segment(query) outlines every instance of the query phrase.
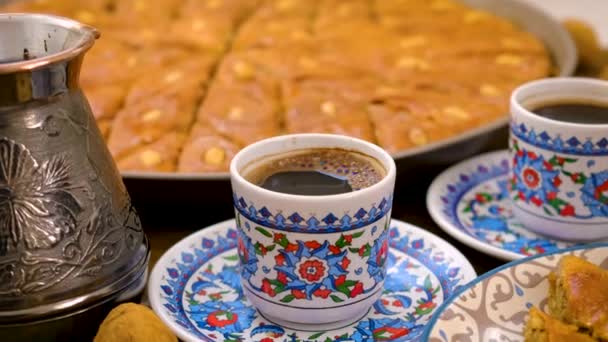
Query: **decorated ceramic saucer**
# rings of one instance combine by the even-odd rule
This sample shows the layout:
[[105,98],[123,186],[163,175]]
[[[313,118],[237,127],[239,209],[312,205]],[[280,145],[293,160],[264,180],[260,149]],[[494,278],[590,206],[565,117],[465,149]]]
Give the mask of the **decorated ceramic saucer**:
[[508,151],[504,150],[480,155],[455,165],[440,174],[432,183],[427,194],[427,208],[434,221],[446,232],[461,242],[475,249],[504,260],[513,260],[529,256],[546,253],[573,246],[575,244],[551,239],[525,229],[512,214],[510,196],[512,196],[508,176],[509,168]]
[[572,254],[604,268],[608,267],[608,243],[596,243],[591,245],[577,246],[550,253],[517,260],[502,266],[481,276],[462,288],[439,308],[425,329],[422,341],[438,342],[524,341],[523,333],[529,309],[532,305],[548,313],[549,275],[557,266],[562,256]]
[[460,252],[443,240],[428,232],[406,223],[393,220],[389,232],[390,240],[389,267],[382,297],[361,320],[350,325],[327,331],[318,331],[308,326],[297,330],[285,328],[265,320],[247,300],[243,294],[238,273],[237,236],[234,219],[201,230],[180,241],[162,256],[152,271],[148,287],[148,294],[152,308],[159,316],[183,341],[322,341],[411,341],[419,338],[436,308],[461,287],[475,278],[476,274],[470,263]]

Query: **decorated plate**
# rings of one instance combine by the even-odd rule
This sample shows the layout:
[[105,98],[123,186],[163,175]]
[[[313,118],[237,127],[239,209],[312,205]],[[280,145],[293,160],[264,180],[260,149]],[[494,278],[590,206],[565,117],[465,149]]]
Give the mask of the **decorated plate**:
[[573,246],[574,244],[551,239],[525,229],[512,214],[510,196],[514,196],[508,177],[509,168],[508,151],[504,151],[487,153],[460,163],[446,170],[433,181],[427,194],[427,208],[434,221],[446,232],[466,245],[501,259],[512,260],[534,255],[546,253]]
[[604,268],[608,268],[608,243],[598,243],[584,246],[576,246],[563,250],[518,260],[500,267],[483,275],[462,289],[454,296],[442,305],[428,324],[423,337],[422,341],[439,342],[457,341],[462,342],[493,341],[523,341],[523,332],[529,308],[534,305],[547,313],[547,298],[549,290],[548,274],[556,268],[561,257],[567,254],[573,254]]
[[201,230],[180,241],[162,256],[152,271],[148,287],[151,306],[163,321],[184,341],[323,341],[411,341],[419,338],[436,308],[462,286],[475,278],[476,274],[468,260],[452,246],[443,240],[421,229],[393,219],[389,233],[390,239],[389,267],[382,298],[374,304],[368,314],[359,321],[338,329],[327,331],[317,331],[313,328],[302,331],[291,330],[271,323],[261,316],[243,295],[238,274],[237,233],[234,220],[229,220]]

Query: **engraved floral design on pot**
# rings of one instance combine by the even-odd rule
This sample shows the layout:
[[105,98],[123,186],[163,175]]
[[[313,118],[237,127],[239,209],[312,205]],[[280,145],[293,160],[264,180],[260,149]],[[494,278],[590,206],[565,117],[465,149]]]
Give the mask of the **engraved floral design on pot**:
[[17,249],[20,244],[25,244],[26,249],[50,248],[56,245],[63,237],[72,233],[76,230],[78,214],[82,211],[81,205],[72,191],[79,187],[72,185],[69,178],[70,167],[62,155],[55,156],[41,164],[34,159],[29,150],[22,145],[3,137],[0,141],[0,255],[5,255],[9,252]]

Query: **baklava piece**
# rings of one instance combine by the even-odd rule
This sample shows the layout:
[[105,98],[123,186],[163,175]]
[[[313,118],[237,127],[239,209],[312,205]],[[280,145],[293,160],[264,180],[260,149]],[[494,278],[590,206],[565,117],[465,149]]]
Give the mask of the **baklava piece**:
[[529,312],[529,317],[524,332],[525,342],[592,342],[597,341],[588,335],[578,332],[578,327],[576,326],[564,323],[557,319],[551,317],[535,307],[532,307]]
[[115,85],[101,85],[103,86],[91,87],[84,87],[83,90],[87,98],[94,116],[96,120],[110,120],[114,118],[116,114],[123,105],[127,90],[127,86]]
[[118,83],[125,83],[132,80],[133,76],[129,69],[129,61],[137,52],[124,44],[108,39],[100,39],[87,54],[82,67],[80,77],[80,82],[83,86],[102,85],[112,85]]
[[272,18],[254,17],[243,24],[234,40],[233,45],[233,50],[240,50],[258,48],[273,48],[283,46],[310,44],[314,43],[314,38],[311,31],[311,19],[304,17],[284,17]]
[[194,119],[194,111],[201,94],[201,89],[192,88],[188,89],[181,88],[172,93],[164,93],[150,98],[145,101],[125,106],[116,116],[108,141],[108,146],[113,156],[119,159],[141,146],[151,144],[158,140],[164,135],[171,132],[186,134]]
[[166,66],[146,75],[140,77],[132,83],[126,101],[127,105],[143,102],[153,97],[161,97],[165,94],[177,93],[181,92],[188,93],[194,93],[190,96],[194,97],[202,95],[203,88],[209,79],[215,60],[211,58],[201,58],[192,60],[188,59]]
[[332,80],[319,80],[315,82],[311,81],[305,82],[293,82],[284,84],[282,88],[282,97],[284,105],[285,126],[288,133],[312,133],[317,132],[338,134],[356,137],[370,141],[374,140],[373,130],[365,104],[366,97],[364,86],[360,85],[361,89],[356,88],[357,81],[352,79],[352,86],[338,87],[343,82]]
[[240,145],[245,146],[257,141],[281,134],[280,119],[278,115],[279,107],[277,92],[272,88],[264,87],[260,82],[228,84],[216,81],[212,84],[204,101],[198,112],[197,118],[198,122],[208,125],[214,130]]
[[588,331],[596,338],[608,340],[608,272],[595,264],[574,256],[565,256],[560,260],[557,270],[550,275],[549,309],[552,316]]
[[313,30],[318,33],[323,32],[329,32],[336,29],[343,25],[349,26],[354,24],[363,25],[374,23],[374,16],[371,1],[365,0],[351,0],[347,1],[337,0],[322,0],[319,5],[313,26]]
[[231,23],[237,23],[241,22],[257,8],[261,0],[186,0],[181,2],[181,6],[179,6],[179,19],[186,19],[191,17],[204,16],[224,20]]
[[236,24],[225,18],[204,15],[190,16],[173,21],[169,27],[165,40],[165,44],[181,45],[189,49],[202,52],[205,54],[212,54],[219,57],[227,48]]
[[119,158],[115,158],[119,169],[123,171],[156,172],[175,172],[179,155],[184,142],[186,138],[186,134],[175,132],[169,132],[157,140],[149,144],[139,146],[127,154]]
[[236,153],[240,150],[239,146],[222,136],[216,133],[210,128],[199,124],[195,124],[185,145],[179,159],[178,172],[227,172],[229,169],[230,162]]

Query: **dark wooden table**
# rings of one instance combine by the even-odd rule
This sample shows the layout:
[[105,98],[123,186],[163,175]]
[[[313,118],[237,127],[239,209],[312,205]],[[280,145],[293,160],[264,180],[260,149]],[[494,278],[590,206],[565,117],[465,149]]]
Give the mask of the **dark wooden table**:
[[[126,180],[127,186],[132,195],[134,203],[138,209],[144,228],[152,245],[151,267],[165,251],[179,240],[196,231],[210,225],[233,217],[230,186],[228,181],[214,183],[202,182],[159,182],[151,183],[143,181]],[[431,218],[426,208],[426,192],[432,179],[446,167],[445,165],[421,168],[414,167],[405,174],[399,174],[395,191],[394,207],[392,217],[421,227],[445,239],[462,252],[470,261],[479,275],[499,266],[505,262],[470,248],[453,239],[437,226]]]

